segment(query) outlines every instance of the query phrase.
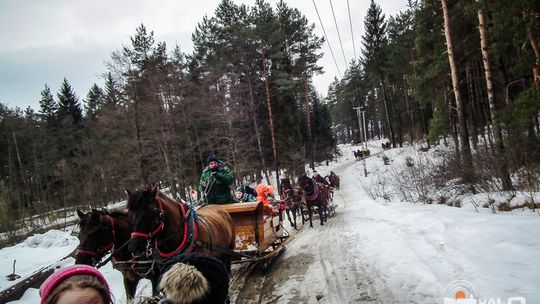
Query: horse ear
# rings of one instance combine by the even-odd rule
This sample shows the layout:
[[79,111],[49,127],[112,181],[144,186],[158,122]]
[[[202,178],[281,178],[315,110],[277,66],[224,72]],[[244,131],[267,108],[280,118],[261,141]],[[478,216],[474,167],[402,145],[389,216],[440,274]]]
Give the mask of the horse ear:
[[159,188],[159,184],[156,184],[151,190],[150,194],[155,197],[157,198],[157,196]]
[[82,211],[80,209],[76,209],[77,214],[80,219],[84,219],[82,218],[86,217],[86,214]]
[[125,187],[125,192],[128,196],[129,198],[131,196],[131,192],[126,188]]
[[98,220],[101,214],[100,213],[97,209],[92,208],[91,213],[91,218],[95,220]]

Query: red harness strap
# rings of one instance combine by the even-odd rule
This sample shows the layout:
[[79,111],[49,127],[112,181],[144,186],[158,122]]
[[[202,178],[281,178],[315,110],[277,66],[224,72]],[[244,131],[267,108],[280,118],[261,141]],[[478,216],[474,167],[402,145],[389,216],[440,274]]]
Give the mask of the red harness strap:
[[[184,204],[178,202],[181,212],[180,217],[185,220],[182,221],[184,226],[183,232],[183,236],[181,244],[174,250],[172,252],[166,253],[161,252],[158,247],[159,244],[157,238],[154,241],[155,248],[158,254],[162,257],[170,257],[184,250],[187,245],[189,238],[188,223],[187,219],[189,215],[185,209]],[[162,220],[156,229],[149,233],[136,232],[132,232],[131,235],[133,237],[138,237],[147,239],[151,239],[161,231],[164,230],[165,225]],[[193,240],[189,247],[186,251],[187,253],[191,252],[194,246],[194,240],[196,240],[198,235],[198,226],[196,222],[194,222],[193,236],[192,236],[191,240]],[[159,205],[161,214],[164,214],[163,204],[162,200],[158,197],[156,199]]]
[[[189,215],[185,209],[184,205],[180,202],[177,203],[180,205],[181,215],[184,223],[183,236],[181,244],[176,249],[171,252],[167,253],[161,252],[158,247],[158,243],[156,239],[156,247],[155,245],[156,250],[161,257],[165,257],[167,258],[172,256],[184,250],[184,247],[188,245],[187,243],[189,238],[188,223],[188,217]],[[193,236],[192,239],[193,240],[196,240],[198,235],[198,226],[196,222],[194,222]],[[194,241],[186,251],[186,253],[192,252],[193,246]]]

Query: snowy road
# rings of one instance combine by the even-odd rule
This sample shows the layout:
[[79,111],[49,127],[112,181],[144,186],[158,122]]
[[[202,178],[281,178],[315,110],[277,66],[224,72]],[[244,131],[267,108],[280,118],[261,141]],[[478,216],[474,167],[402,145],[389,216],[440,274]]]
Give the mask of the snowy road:
[[[339,205],[336,215],[330,219],[323,227],[316,220],[313,228],[309,228],[307,224],[294,237],[288,247],[286,252],[270,271],[263,275],[257,270],[251,272],[242,284],[233,284],[231,292],[237,303],[393,303],[397,302],[386,288],[381,280],[382,276],[372,267],[366,263],[367,259],[357,249],[360,235],[355,232],[356,222],[361,221],[361,216],[351,202],[356,201],[361,197],[368,197],[366,192],[351,180],[345,179],[342,182],[342,189],[336,192],[334,202]],[[359,163],[351,161],[334,168],[334,172],[341,176],[357,176],[355,172],[351,174],[345,171],[355,171]],[[343,193],[352,192],[356,197],[353,201]]]
[[[500,299],[503,304],[509,297],[524,296],[531,304],[540,299],[539,284],[540,269],[535,261],[535,254],[540,251],[540,242],[533,235],[538,236],[540,225],[538,217],[479,213],[443,205],[424,205],[399,202],[389,203],[375,201],[368,196],[362,163],[349,160],[334,167],[333,171],[342,177],[341,189],[336,192],[334,200],[339,206],[336,215],[323,226],[314,223],[314,228],[303,227],[289,244],[286,252],[270,271],[263,275],[258,271],[251,271],[243,280],[235,280],[231,287],[232,301],[236,303],[442,303],[449,284],[456,280],[467,280],[481,299]],[[368,161],[368,171],[372,170],[378,160],[373,158]],[[242,268],[241,273],[249,272]]]

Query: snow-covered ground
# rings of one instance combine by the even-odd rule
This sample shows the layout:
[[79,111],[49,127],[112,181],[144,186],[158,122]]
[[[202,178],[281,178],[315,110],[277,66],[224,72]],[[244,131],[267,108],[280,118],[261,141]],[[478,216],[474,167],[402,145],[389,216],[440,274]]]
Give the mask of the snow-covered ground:
[[[351,151],[361,146],[341,146],[343,156],[336,162],[316,169],[324,176],[332,170],[341,176],[341,189],[336,191],[334,200],[338,205],[337,214],[321,227],[317,221],[311,229],[307,225],[293,236],[286,252],[265,276],[255,272],[236,289],[231,291],[233,301],[240,303],[442,303],[448,292],[474,290],[479,298],[488,300],[500,298],[503,304],[511,297],[525,297],[528,303],[540,303],[540,269],[538,262],[540,247],[540,216],[533,212],[491,214],[490,209],[455,208],[444,205],[434,205],[371,198],[374,188],[382,186],[392,172],[386,169],[380,153],[365,160],[369,177],[364,177],[363,162],[354,160]],[[46,234],[29,238],[26,242],[0,250],[0,268],[5,276],[10,273],[13,260],[17,260],[17,273],[24,276],[63,257],[76,247],[78,241],[68,233],[51,231]],[[108,265],[101,269],[111,284],[117,303],[124,303],[125,299],[120,274]],[[403,162],[409,154],[394,149],[385,151],[394,162]],[[18,303],[38,303],[38,294],[36,289],[30,289]],[[380,142],[369,143],[373,155],[380,151]],[[0,280],[0,289],[5,289],[10,283],[2,276]],[[140,293],[149,293],[148,284],[142,284]],[[395,193],[394,189],[387,189],[389,193]],[[68,259],[65,264],[74,262]]]

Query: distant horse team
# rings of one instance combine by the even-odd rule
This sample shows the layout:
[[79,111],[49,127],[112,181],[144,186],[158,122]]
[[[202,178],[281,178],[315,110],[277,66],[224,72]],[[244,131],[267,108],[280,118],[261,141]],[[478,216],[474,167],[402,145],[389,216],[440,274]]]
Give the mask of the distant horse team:
[[[76,255],[76,264],[85,264],[98,267],[102,266],[112,259],[113,267],[122,273],[128,303],[133,303],[138,282],[142,277],[151,280],[154,297],[158,294],[158,276],[164,264],[171,258],[179,254],[198,252],[218,258],[230,273],[235,245],[235,225],[231,216],[223,207],[213,204],[204,205],[196,210],[193,206],[182,201],[176,201],[162,193],[157,186],[142,191],[132,192],[126,190],[128,197],[126,211],[92,210],[86,213],[77,209],[79,220],[79,244]],[[332,202],[334,189],[340,189],[340,177],[332,171],[320,183],[304,174],[298,178],[296,188],[288,177],[280,180],[280,203],[284,204],[288,221],[293,229],[298,229],[297,215],[301,216],[302,225],[309,220],[309,225],[313,228],[313,213],[318,212],[321,227],[335,212],[335,207]]]
[[364,150],[360,150],[354,151],[353,149],[353,154],[356,160],[361,160],[369,156],[370,156],[370,150],[368,149],[362,149]]

